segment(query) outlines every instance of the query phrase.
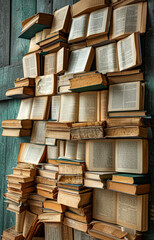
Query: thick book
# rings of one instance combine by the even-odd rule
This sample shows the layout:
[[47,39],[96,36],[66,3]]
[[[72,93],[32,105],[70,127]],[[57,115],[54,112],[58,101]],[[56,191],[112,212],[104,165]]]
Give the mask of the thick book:
[[93,72],[90,72],[86,73],[73,75],[75,76],[71,79],[70,80],[70,90],[74,92],[82,92],[87,91],[100,90],[107,89],[107,80],[106,76],[105,76],[100,73]]
[[11,128],[13,129],[9,128],[3,128],[2,136],[13,137],[27,137],[31,135],[31,129],[19,129]]
[[61,222],[63,221],[63,214],[59,213],[55,213],[57,212],[53,213],[42,213],[42,214],[38,216],[38,219],[42,222],[46,222],[44,223],[48,222],[54,222],[52,223]]
[[41,58],[39,53],[31,53],[29,54],[28,54],[24,56],[22,62],[23,60],[23,66],[24,78],[34,78],[41,75]]
[[106,180],[96,180],[92,179],[84,178],[84,186],[90,188],[99,188],[104,189],[106,186]]
[[26,19],[22,22],[22,30],[20,36],[19,36],[20,38],[31,39],[35,34],[36,33],[44,29],[45,28],[51,27],[53,16],[53,15],[45,13],[38,13]]
[[53,74],[48,74],[50,75],[40,76],[36,77],[35,82],[35,96],[38,96],[55,95],[56,91],[56,76]]
[[15,88],[20,87],[34,87],[35,85],[35,79],[33,78],[17,78],[14,82]]
[[137,174],[127,174],[121,173],[119,174],[117,173],[112,175],[112,180],[115,182],[123,183],[134,184],[145,184],[150,183],[150,179],[149,175]]
[[44,208],[51,209],[57,212],[61,212],[61,213],[65,212],[67,207],[64,205],[60,204],[56,201],[50,200],[45,200],[43,204]]
[[66,211],[65,214],[65,216],[74,220],[82,222],[87,223],[91,222],[92,218],[92,213],[88,215],[82,216],[79,215],[70,211]]
[[13,119],[9,119],[7,120],[3,120],[2,123],[2,127],[5,128],[9,128],[13,129],[13,128],[17,129],[15,128],[20,129],[31,129],[32,127],[32,121],[30,120],[21,120]]
[[137,195],[146,194],[150,193],[150,188],[151,188],[150,184],[132,184],[117,182],[111,181],[113,180],[108,180],[107,183],[107,189],[112,190],[118,192],[125,193],[133,195]]
[[146,118],[148,117],[147,112],[148,111],[140,110],[142,111],[138,110],[137,111],[133,110],[135,111],[109,111],[107,114],[109,119],[110,118],[129,118],[127,117],[132,118],[144,117],[143,118],[145,117]]
[[66,217],[64,219],[64,223],[63,224],[67,226],[81,231],[85,232],[89,231],[88,230],[91,226],[90,222],[89,224],[87,223],[82,222]]
[[123,126],[122,127],[118,127],[106,128],[105,130],[106,134],[104,135],[108,138],[112,138],[125,137],[135,138],[133,137],[140,138],[148,138],[148,128],[144,127],[134,126],[126,126],[128,127]]
[[24,98],[33,97],[35,95],[35,91],[33,87],[18,87],[16,88],[8,89],[6,93],[4,94],[8,97],[17,98]]
[[24,238],[22,234],[23,233],[16,232],[15,230],[15,226],[13,226],[9,228],[4,230],[3,233],[3,235],[4,239],[19,240],[23,240]]
[[[148,120],[147,118],[147,122],[145,118],[139,117],[130,117],[126,118],[128,117],[122,118],[123,117],[119,118],[118,117],[116,118],[108,118],[106,123],[107,127],[107,128],[120,127],[135,126],[144,127],[148,125]],[[150,123],[150,118],[149,121]]]

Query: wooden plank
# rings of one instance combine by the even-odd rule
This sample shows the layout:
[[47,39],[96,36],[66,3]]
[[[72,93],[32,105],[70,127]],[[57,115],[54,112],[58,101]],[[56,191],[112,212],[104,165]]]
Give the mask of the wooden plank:
[[14,87],[14,80],[19,77],[23,77],[23,69],[22,62],[21,64],[13,65],[2,68],[0,68],[0,90],[1,88],[0,95],[0,100],[10,99],[5,96],[5,92],[6,92],[8,88],[10,88]]
[[37,0],[37,12],[52,13],[52,9],[53,1],[51,0],[44,0],[42,5],[42,0]]
[[34,0],[12,0],[11,19],[11,49],[10,64],[14,64],[21,63],[23,56],[28,52],[29,40],[27,40],[19,38],[18,37],[20,34],[22,27],[21,22],[27,18],[35,14],[36,5],[36,1]]
[[73,0],[53,0],[53,12],[67,5],[71,5],[70,6],[73,4]]
[[8,65],[9,65],[9,54],[10,36],[10,0],[5,0],[5,2],[2,0],[0,0],[0,31],[1,35],[0,40],[0,67],[2,67]]
[[[3,169],[3,193],[7,190],[7,186],[6,175],[10,174],[13,172],[12,168],[16,166],[17,162],[18,155],[20,143],[23,142],[30,142],[30,138],[28,137],[23,138],[5,137],[0,136],[0,137],[3,143],[4,141],[5,143],[4,153],[2,153],[3,159],[3,163],[1,163],[0,164],[4,164],[5,168],[6,169],[0,168]],[[1,105],[0,109],[2,110],[0,115],[2,120],[7,119],[15,119],[17,116],[19,109],[20,104],[20,100],[11,100],[7,101],[4,101],[0,103]],[[5,229],[15,224],[15,214],[12,212],[6,210],[6,205],[4,202],[3,207],[4,220],[3,223],[3,229]],[[1,168],[2,166],[0,165],[0,166]],[[5,157],[4,155],[5,152]]]

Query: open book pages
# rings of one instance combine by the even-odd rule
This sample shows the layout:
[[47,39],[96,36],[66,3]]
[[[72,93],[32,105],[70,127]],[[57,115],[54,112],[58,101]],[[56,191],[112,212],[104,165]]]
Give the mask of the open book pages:
[[34,121],[32,131],[31,138],[30,142],[33,143],[41,144],[45,144],[45,139],[46,125],[46,121]]
[[51,29],[51,33],[52,33],[60,31],[64,32],[64,33],[69,31],[69,27],[71,19],[70,10],[70,6],[68,5],[54,12],[54,16]]
[[58,159],[60,150],[59,148],[61,147],[58,145],[56,146],[47,146],[47,159]]
[[34,223],[37,218],[37,215],[32,213],[28,211],[26,211],[24,223],[23,230],[23,236],[26,238],[29,234],[30,229],[32,228]]
[[108,7],[106,8],[100,9],[95,11],[91,13],[90,12],[88,26],[87,35],[88,39],[90,37],[93,37],[107,33],[109,28],[108,21],[108,15],[110,12],[109,8]]
[[34,37],[36,36],[32,37],[29,43],[29,52],[28,50],[29,53],[35,51],[36,51],[40,48],[36,43],[36,37]]
[[141,95],[142,91],[142,89],[141,82],[132,82],[128,83],[124,83],[111,85],[109,87],[109,98],[108,111],[117,111],[140,110],[144,110],[142,109],[141,108],[141,100],[142,96],[144,99],[144,94],[143,96]]
[[50,101],[51,101],[49,97],[47,96],[43,96],[45,97],[35,97],[33,100],[32,108],[30,116],[31,121],[32,120],[48,120],[49,113],[50,107]]
[[69,54],[69,50],[63,47],[63,48],[60,49],[57,53],[57,64],[56,73],[58,74],[62,73],[66,71],[68,67],[68,60]]
[[49,117],[53,120],[54,120],[58,121],[59,119],[60,108],[61,96],[59,95],[57,96],[52,96],[51,103],[51,117]]
[[143,33],[146,31],[146,17],[147,7],[147,3],[139,2],[141,3],[138,3],[121,7],[114,10],[113,11],[113,16],[111,36],[112,39],[119,39],[134,32],[138,32]]
[[117,46],[118,57],[119,69],[120,71],[131,68],[137,64],[137,54],[139,54],[136,49],[135,36],[134,34],[133,34],[128,37],[122,40],[118,41]]
[[19,120],[30,119],[30,115],[33,101],[33,98],[27,98],[29,99],[25,99],[21,100],[21,102],[17,118]]
[[105,74],[108,72],[113,72],[118,71],[118,67],[117,50],[117,45],[116,43],[112,43],[110,44],[96,48],[96,69],[97,71],[102,73]]
[[131,195],[123,193],[120,193],[104,189],[94,189],[93,204],[93,217],[98,220],[119,224],[119,225],[140,231],[146,231],[148,227],[147,221],[145,221],[148,215],[148,195]]
[[87,140],[86,143],[86,169],[89,171],[115,171],[115,141],[113,140]]
[[85,39],[86,37],[87,27],[88,21],[88,17],[90,17],[86,14],[81,16],[80,16],[72,19],[72,22],[70,31],[68,41],[70,43],[80,41]]
[[78,118],[78,110],[79,98],[78,93],[67,93],[69,94],[65,94],[61,95],[60,111],[60,115],[59,122],[77,122]]
[[66,141],[66,146],[65,150],[66,148],[65,153],[65,158],[70,159],[76,159],[77,145],[77,141]]
[[94,56],[94,49],[91,47],[87,47],[82,49],[72,51],[70,56],[69,61],[68,69],[66,73],[67,74],[74,73],[78,73],[88,71],[90,70],[91,66]]
[[129,140],[125,139],[119,140],[117,138],[116,142],[115,153],[116,171],[118,172],[122,172],[144,174],[148,173],[148,140],[140,139],[131,139]]
[[61,223],[57,223],[51,222],[53,223],[45,223],[45,239],[47,240],[51,240],[51,235],[53,239],[60,240],[63,238],[63,227]]
[[50,95],[54,95],[56,90],[56,76],[53,74],[49,74],[51,75],[48,75],[36,77],[35,82],[35,96]]
[[31,54],[25,55],[23,58],[23,66],[24,78],[29,77],[35,78],[35,77],[40,75],[40,55],[37,53],[33,53]]
[[44,145],[40,145],[28,143],[21,143],[20,146],[18,158],[18,163],[21,162],[33,164],[36,164],[37,166],[38,163],[43,161],[45,156],[46,147]]
[[56,69],[57,55],[56,53],[52,53],[45,55],[44,60],[44,75],[53,74],[57,73],[56,72]]

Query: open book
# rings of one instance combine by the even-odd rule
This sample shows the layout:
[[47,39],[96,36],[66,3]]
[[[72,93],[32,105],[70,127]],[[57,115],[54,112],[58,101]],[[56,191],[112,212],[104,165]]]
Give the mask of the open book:
[[68,69],[66,73],[66,74],[75,73],[85,72],[90,70],[91,66],[94,56],[94,49],[91,47],[87,47],[82,49],[72,51],[70,56],[69,61]]
[[93,204],[93,217],[98,220],[119,224],[119,225],[140,231],[147,231],[148,227],[148,223],[146,220],[148,217],[148,194],[144,195],[131,195],[123,193],[120,193],[108,190],[103,189],[94,189]]
[[104,73],[120,71],[133,68],[142,64],[141,52],[140,45],[140,37],[139,33],[134,33],[129,36],[121,40],[120,40],[116,43],[112,43],[96,48],[96,70],[102,73]]
[[49,74],[51,75],[47,75],[36,77],[35,82],[35,96],[52,95],[54,95],[56,92],[56,76],[53,74]]
[[85,14],[78,17],[72,19],[72,22],[69,36],[68,41],[70,43],[81,41],[87,38],[94,38],[103,35],[107,35],[108,33],[109,28],[110,18],[111,9],[108,7],[94,11],[89,14]]
[[144,108],[144,91],[145,87],[144,83],[142,83],[138,81],[139,82],[133,82],[116,84],[112,85],[109,86],[109,96],[108,111],[124,111],[143,110]]
[[113,10],[113,16],[111,30],[110,38],[113,39],[119,39],[124,37],[134,32],[140,32],[141,34],[146,32],[146,27],[147,7],[147,2],[141,2],[139,3],[138,3],[121,7],[117,8],[118,9]]
[[68,67],[68,60],[69,50],[63,47],[64,48],[62,48],[58,51],[56,53],[52,53],[45,55],[44,60],[44,75],[47,75],[53,73],[53,74],[55,73],[57,74],[62,73],[66,71]]
[[45,144],[45,139],[46,125],[46,121],[34,121],[32,131],[31,138],[30,142],[32,143],[41,144]]
[[21,143],[20,146],[18,158],[18,163],[20,162],[36,164],[36,165],[41,162],[45,159],[46,147],[47,146],[34,144],[28,143]]
[[103,140],[87,140],[86,143],[86,166],[87,170],[92,171],[113,171],[131,173],[136,173],[140,174],[145,173],[145,175],[148,171],[148,141],[144,139],[125,139],[119,140],[121,139],[114,140],[104,139],[106,140],[101,139]]
[[50,105],[51,100],[50,97],[46,96],[41,96],[43,97],[37,97],[26,99],[21,100],[21,102],[17,118],[19,120],[29,119],[34,120],[48,120],[49,115]]
[[23,57],[23,66],[24,78],[31,77],[31,78],[35,78],[35,77],[40,75],[40,55],[37,53],[30,53],[32,54],[28,54]]
[[74,160],[80,160],[84,161],[85,159],[85,141],[66,141],[65,151],[65,155],[64,158]]

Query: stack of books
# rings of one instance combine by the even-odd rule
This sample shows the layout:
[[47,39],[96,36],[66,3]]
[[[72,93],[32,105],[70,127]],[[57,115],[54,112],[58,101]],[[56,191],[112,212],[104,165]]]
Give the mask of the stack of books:
[[[144,108],[145,89],[144,74],[141,70],[142,60],[140,39],[146,30],[147,1],[126,0],[113,1],[103,0],[96,1],[90,0],[81,0],[71,6],[67,6],[55,11],[54,15],[46,14],[36,14],[23,22],[23,29],[20,37],[30,39],[29,51],[23,58],[23,68],[24,78],[15,80],[15,89],[7,91],[7,95],[24,98],[29,97],[21,100],[19,111],[16,119],[2,121],[3,136],[29,136],[32,128],[30,143],[21,143],[19,151],[18,162],[13,174],[7,176],[8,182],[8,191],[5,195],[8,204],[7,209],[16,213],[16,223],[14,227],[3,231],[2,239],[43,239],[51,240],[112,239],[142,239],[143,233],[148,230],[148,201],[150,190],[150,182],[148,174],[148,139],[152,137],[150,125],[150,118]],[[23,93],[26,88],[33,90],[33,95]],[[23,89],[20,93],[16,87]]]

